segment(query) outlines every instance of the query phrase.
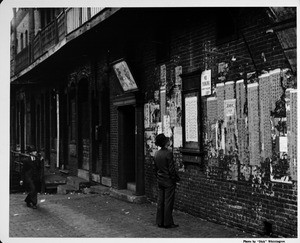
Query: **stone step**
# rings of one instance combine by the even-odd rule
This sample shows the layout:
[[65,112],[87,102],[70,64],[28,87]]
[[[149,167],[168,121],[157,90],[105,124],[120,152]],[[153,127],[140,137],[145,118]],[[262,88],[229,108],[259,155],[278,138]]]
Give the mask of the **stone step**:
[[136,183],[134,182],[128,182],[127,185],[127,189],[134,192],[136,191]]
[[59,185],[63,185],[66,184],[67,180],[66,178],[58,174],[45,174],[44,178],[45,186],[46,189],[54,189],[58,187]]
[[57,194],[62,194],[62,195],[77,191],[77,189],[73,186],[66,184],[65,185],[61,185],[57,186]]
[[84,179],[74,176],[68,176],[67,179],[67,185],[69,185],[75,187],[77,191],[81,189],[86,187],[90,187],[90,182]]
[[101,184],[107,186],[107,187],[111,187],[111,178],[109,177],[104,177],[104,175],[101,179]]
[[90,189],[90,193],[101,194],[110,194],[110,188],[106,186],[100,185],[94,185],[96,186],[91,186]]
[[110,196],[121,200],[126,201],[133,203],[141,204],[142,203],[146,203],[147,201],[147,199],[145,195],[140,196],[134,195],[134,193],[132,191],[124,189],[125,190],[119,190],[111,188],[110,191]]

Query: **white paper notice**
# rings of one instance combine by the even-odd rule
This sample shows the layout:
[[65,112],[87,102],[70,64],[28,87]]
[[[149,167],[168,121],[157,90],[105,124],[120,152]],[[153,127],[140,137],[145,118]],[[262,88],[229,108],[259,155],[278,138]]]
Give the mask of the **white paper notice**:
[[279,136],[279,149],[281,153],[286,153],[288,152],[287,145],[287,137],[285,137],[281,136],[280,138]]
[[173,143],[175,145],[172,145],[176,148],[182,147],[182,127],[174,127]]
[[197,103],[197,96],[192,96],[194,97],[186,97],[185,100],[185,138],[186,142],[198,142],[198,127],[197,120],[198,116],[197,111],[198,106]]
[[162,133],[163,132],[162,129],[162,122],[158,122],[157,125],[157,135]]
[[164,117],[164,121],[163,125],[164,123],[163,133],[164,133],[166,137],[170,137],[172,134],[171,128],[170,125],[170,117],[169,115],[165,115]]
[[201,96],[206,96],[211,94],[211,70],[206,70],[202,72],[201,77]]

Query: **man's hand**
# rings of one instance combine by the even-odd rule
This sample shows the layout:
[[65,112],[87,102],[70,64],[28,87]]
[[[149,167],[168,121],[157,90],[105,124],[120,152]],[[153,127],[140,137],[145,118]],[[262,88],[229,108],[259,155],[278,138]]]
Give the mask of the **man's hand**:
[[20,185],[22,186],[23,185],[23,181],[21,179],[20,181]]

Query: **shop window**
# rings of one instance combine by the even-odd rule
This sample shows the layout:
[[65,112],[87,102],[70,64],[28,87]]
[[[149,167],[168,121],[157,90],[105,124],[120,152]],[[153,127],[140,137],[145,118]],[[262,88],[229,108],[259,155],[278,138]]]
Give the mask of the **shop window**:
[[40,113],[41,121],[41,141],[40,145],[41,143],[41,147],[43,150],[44,146],[45,136],[44,130],[45,131],[44,115],[44,95],[41,95],[41,115]]
[[80,136],[82,139],[86,139],[89,138],[89,110],[88,99],[89,95],[88,84],[88,80],[86,79],[84,79],[79,82],[79,101],[78,105],[79,113],[79,121],[78,119],[79,124]]
[[236,9],[230,8],[219,8],[217,12],[216,29],[216,40],[217,44],[222,44],[228,42],[237,38],[237,24],[234,18],[234,16],[238,14]]
[[70,132],[71,136],[71,141],[75,141],[76,137],[76,107],[75,98],[72,98],[70,104],[71,102],[71,107],[70,111],[71,117],[70,121],[71,133]]
[[52,149],[56,149],[57,129],[57,109],[56,98],[56,94],[54,90],[51,94],[51,147]]
[[72,143],[75,143],[76,137],[76,101],[75,97],[76,93],[75,86],[76,85],[72,84],[69,91],[69,113],[68,118],[69,122],[68,122],[70,129],[70,134],[69,138]]

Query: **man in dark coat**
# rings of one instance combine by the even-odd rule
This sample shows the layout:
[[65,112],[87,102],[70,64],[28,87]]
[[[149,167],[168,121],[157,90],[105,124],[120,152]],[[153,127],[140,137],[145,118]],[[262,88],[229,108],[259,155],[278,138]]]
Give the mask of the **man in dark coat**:
[[24,185],[28,192],[28,194],[24,201],[25,201],[28,207],[32,207],[34,209],[38,208],[37,207],[37,193],[39,188],[40,182],[40,159],[35,150],[34,152],[34,148],[28,147],[27,148],[28,157],[23,161],[23,166],[21,178],[20,185]]
[[172,151],[168,150],[169,143],[169,139],[163,134],[159,134],[156,138],[155,144],[162,148],[154,154],[154,169],[158,184],[158,198],[157,207],[156,222],[159,227],[170,228],[174,228],[179,226],[174,223],[172,213],[174,204],[175,196],[175,192],[176,182],[180,180],[175,168]]

